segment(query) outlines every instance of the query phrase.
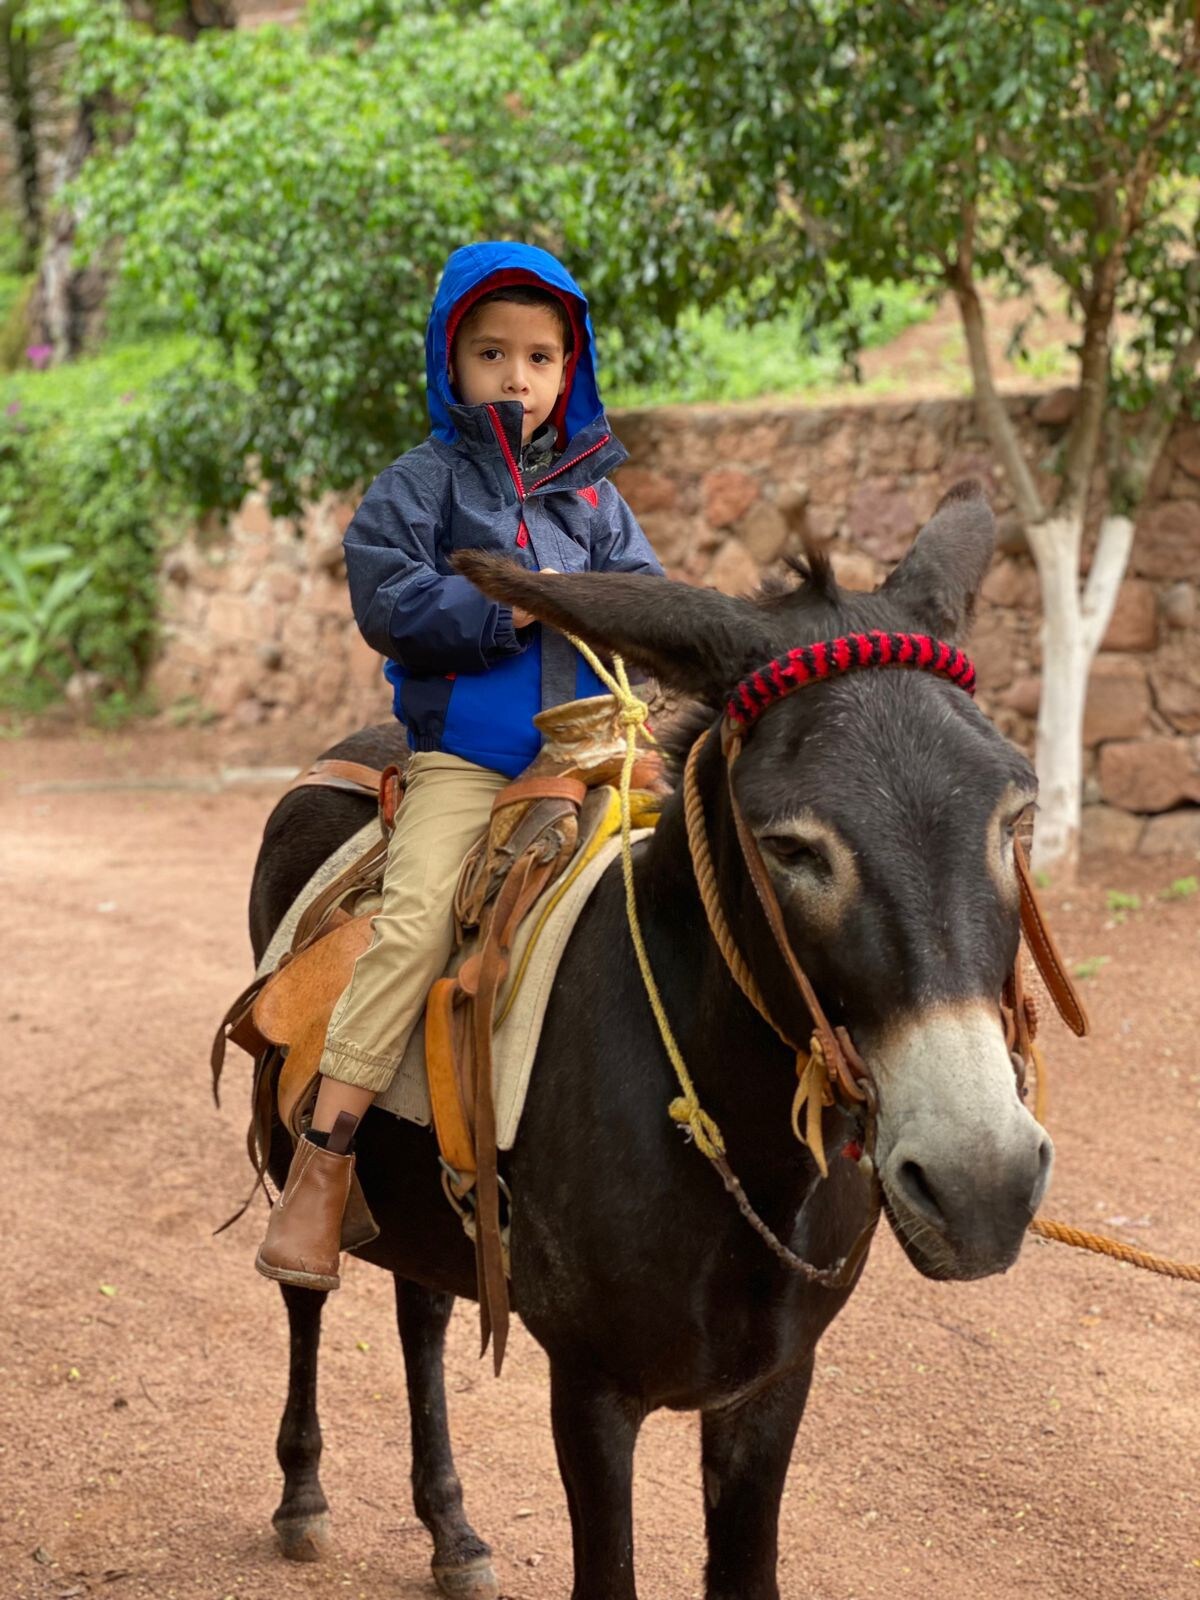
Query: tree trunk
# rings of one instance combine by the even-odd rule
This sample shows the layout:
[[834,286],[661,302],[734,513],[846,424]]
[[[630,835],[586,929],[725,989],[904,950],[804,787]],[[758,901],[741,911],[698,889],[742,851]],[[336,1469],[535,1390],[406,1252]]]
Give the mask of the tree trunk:
[[52,346],[54,365],[70,359],[82,349],[85,336],[103,301],[103,274],[98,266],[78,269],[72,259],[77,220],[74,212],[60,199],[63,190],[78,174],[94,143],[93,104],[85,100],[79,104],[75,127],[57,160],[53,183],[53,198],[37,287],[31,305],[31,318],[39,341]]
[[17,170],[16,175],[21,197],[22,231],[24,244],[22,270],[29,271],[34,266],[42,229],[41,190],[31,54],[27,38],[18,26],[20,6],[19,0],[7,0],[0,8],[0,58],[3,62],[8,120]]
[[1083,783],[1083,727],[1089,672],[1109,623],[1130,554],[1134,530],[1131,518],[1113,514],[1104,519],[1088,578],[1081,595],[1078,576],[1083,523],[1079,517],[1051,517],[1028,529],[1039,573],[1042,599],[1042,686],[1037,729],[1036,766],[1039,778],[1039,807],[1034,840],[1033,866],[1069,882],[1077,872]]

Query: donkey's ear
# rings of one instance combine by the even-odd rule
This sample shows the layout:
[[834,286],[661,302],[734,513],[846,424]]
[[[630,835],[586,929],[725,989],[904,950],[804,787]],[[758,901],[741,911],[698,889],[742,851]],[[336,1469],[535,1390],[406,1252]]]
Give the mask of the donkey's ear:
[[965,633],[972,618],[978,593],[995,549],[995,521],[980,482],[970,479],[957,482],[945,495],[911,549],[885,583],[882,591],[901,605],[926,631],[953,642]]
[[492,598],[523,609],[560,630],[575,635],[602,652],[619,654],[632,663],[649,670],[665,685],[716,703],[733,683],[774,654],[763,615],[752,602],[656,576],[598,572],[571,575],[531,572],[502,557],[467,550],[455,556],[453,566]]

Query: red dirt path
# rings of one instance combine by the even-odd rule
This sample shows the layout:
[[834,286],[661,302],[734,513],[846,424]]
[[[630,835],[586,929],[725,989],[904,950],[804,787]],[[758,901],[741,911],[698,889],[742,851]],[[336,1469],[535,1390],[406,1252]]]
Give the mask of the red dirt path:
[[[332,1503],[337,1550],[323,1567],[288,1567],[275,1554],[269,1523],[280,1483],[271,1451],[285,1386],[286,1327],[276,1292],[251,1270],[263,1210],[216,1240],[210,1233],[245,1193],[245,1070],[235,1052],[220,1113],[207,1094],[207,1047],[216,1017],[249,973],[244,907],[252,862],[272,788],[20,792],[39,780],[137,774],[198,779],[225,761],[297,761],[316,752],[310,735],[278,729],[271,740],[186,734],[28,740],[0,745],[0,1010],[6,1118],[0,1217],[7,1266],[0,1312],[0,1598],[291,1600],[299,1596],[430,1597],[427,1538],[411,1512],[402,1370],[386,1278],[354,1261],[327,1311],[322,1382],[326,1490]],[[860,1290],[824,1342],[784,1501],[781,1582],[786,1600],[1010,1600],[1173,1600],[1200,1595],[1200,1291],[1032,1241],[1011,1275],[968,1286],[924,1282],[881,1235]],[[1196,863],[1109,861],[1052,912],[1070,959],[1107,958],[1086,986],[1097,1037],[1082,1046],[1049,1029],[1058,1165],[1048,1212],[1173,1255],[1200,1256],[1195,1150],[1200,1132],[1200,896],[1168,902],[1150,898]],[[451,1334],[452,1419],[471,1518],[495,1546],[503,1591],[514,1600],[553,1600],[569,1590],[569,1531],[550,1438],[544,1357],[519,1329],[502,1383],[475,1358],[473,1308],[462,1308]],[[638,1561],[643,1600],[701,1594],[702,1530],[696,1419],[662,1414],[647,1424],[637,1465]],[[1104,901],[1106,889],[1141,892],[1145,907],[1116,924]]]

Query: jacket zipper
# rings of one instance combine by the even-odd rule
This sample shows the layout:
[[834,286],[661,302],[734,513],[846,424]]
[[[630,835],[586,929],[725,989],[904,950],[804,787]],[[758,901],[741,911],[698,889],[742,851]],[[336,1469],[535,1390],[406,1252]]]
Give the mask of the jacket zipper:
[[567,462],[563,463],[530,485],[531,491],[540,487],[561,473],[566,471],[596,452],[609,442],[611,435],[606,434],[589,448]]
[[487,410],[492,425],[520,501],[525,500],[525,492],[519,468],[504,430],[494,406],[489,404]]
[[[520,501],[525,500],[526,494],[519,468],[494,406],[489,404],[486,408]],[[530,492],[541,487],[550,480],[573,467],[599,450],[611,440],[611,434],[605,434],[601,439],[575,457],[561,464],[530,485]]]

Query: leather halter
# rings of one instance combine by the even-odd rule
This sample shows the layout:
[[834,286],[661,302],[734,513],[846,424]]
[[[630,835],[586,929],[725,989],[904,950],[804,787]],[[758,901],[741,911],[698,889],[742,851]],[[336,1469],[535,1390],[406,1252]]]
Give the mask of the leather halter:
[[[747,732],[775,702],[813,683],[860,670],[887,667],[921,670],[944,678],[973,695],[975,667],[959,648],[924,635],[889,634],[877,630],[801,646],[744,678],[727,702],[721,735],[729,801],[742,856],[782,960],[808,1011],[813,1029],[807,1057],[770,1014],[727,925],[717,897],[697,787],[696,764],[711,730],[701,735],[690,751],[684,774],[685,804],[691,858],[712,933],[734,981],[786,1045],[796,1052],[800,1086],[793,1109],[793,1129],[810,1147],[824,1176],[827,1172],[820,1135],[820,1109],[838,1099],[860,1114],[866,1111],[865,1155],[872,1156],[876,1095],[869,1072],[845,1028],[832,1026],[788,938],[783,914],[756,840],[737,799],[733,774]],[[1019,842],[1013,845],[1023,935],[1056,1007],[1070,1029],[1080,1037],[1088,1031],[1088,1018],[1046,925]],[[1001,1016],[1022,1094],[1038,1019],[1032,999],[1024,990],[1019,951],[1001,1001]],[[808,1139],[801,1135],[796,1119],[803,1100],[808,1106]]]

